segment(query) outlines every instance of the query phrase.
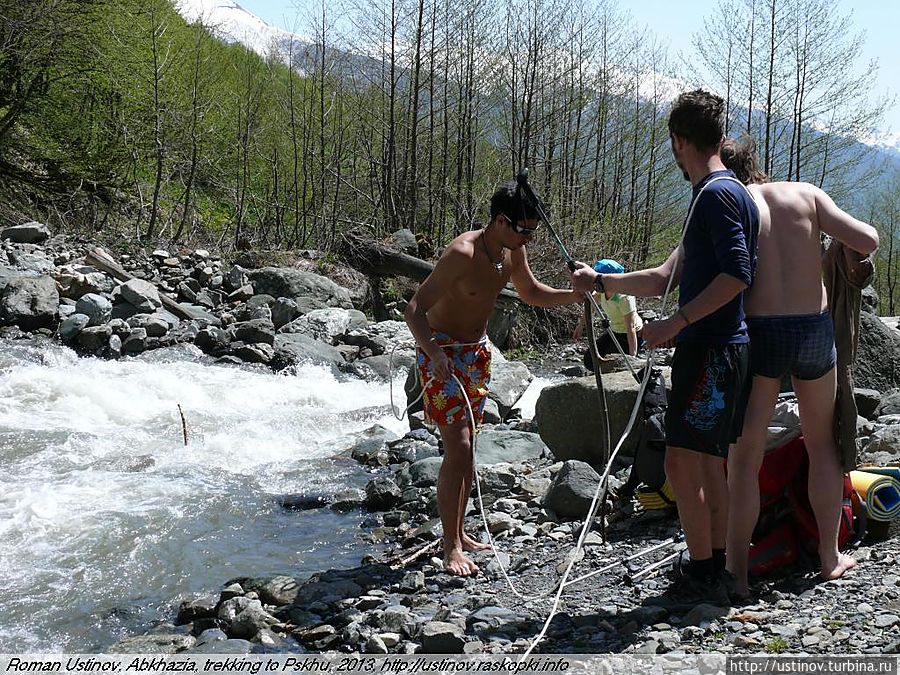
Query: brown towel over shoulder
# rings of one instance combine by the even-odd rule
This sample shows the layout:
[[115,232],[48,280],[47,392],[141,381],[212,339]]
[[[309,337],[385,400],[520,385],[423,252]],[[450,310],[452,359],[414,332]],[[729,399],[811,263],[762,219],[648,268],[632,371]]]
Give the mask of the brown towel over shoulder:
[[833,239],[823,259],[823,273],[834,329],[837,357],[837,395],[834,433],[844,472],[857,468],[857,409],[853,393],[852,365],[856,357],[862,289],[869,285],[874,275],[874,265],[870,259],[846,247]]

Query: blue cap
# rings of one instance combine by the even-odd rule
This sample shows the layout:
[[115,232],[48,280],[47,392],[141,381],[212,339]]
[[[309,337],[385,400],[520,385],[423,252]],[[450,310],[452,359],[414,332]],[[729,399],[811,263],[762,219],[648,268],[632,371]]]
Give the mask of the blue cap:
[[603,274],[620,273],[624,273],[625,269],[621,264],[614,260],[608,259],[603,259],[596,262],[593,269],[598,273]]

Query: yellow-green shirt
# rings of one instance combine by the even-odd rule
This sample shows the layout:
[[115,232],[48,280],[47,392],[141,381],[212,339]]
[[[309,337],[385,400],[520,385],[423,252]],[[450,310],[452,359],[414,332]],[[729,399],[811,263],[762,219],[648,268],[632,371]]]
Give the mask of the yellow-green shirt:
[[595,293],[594,296],[599,302],[601,307],[608,317],[610,321],[610,327],[613,332],[623,334],[627,332],[625,317],[629,314],[633,314],[633,323],[635,332],[641,331],[643,323],[641,318],[636,311],[636,304],[635,297],[631,295],[615,294],[608,300],[605,293]]

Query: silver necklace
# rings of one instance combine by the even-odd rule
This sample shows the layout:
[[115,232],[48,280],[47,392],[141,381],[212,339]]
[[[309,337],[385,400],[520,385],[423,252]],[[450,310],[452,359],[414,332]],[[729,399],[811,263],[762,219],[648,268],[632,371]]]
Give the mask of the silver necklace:
[[499,260],[495,262],[492,258],[486,244],[485,237],[485,230],[482,230],[481,237],[483,247],[488,258],[491,263],[498,274],[503,274],[504,268],[504,257],[501,248],[501,256]]

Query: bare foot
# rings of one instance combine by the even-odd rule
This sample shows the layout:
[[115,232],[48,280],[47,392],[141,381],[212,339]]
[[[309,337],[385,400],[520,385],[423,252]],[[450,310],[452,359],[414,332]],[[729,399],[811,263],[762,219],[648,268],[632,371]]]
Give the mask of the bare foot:
[[854,558],[845,554],[840,553],[834,566],[829,565],[821,570],[820,575],[824,580],[832,580],[840,578],[848,570],[856,566],[856,562]]
[[459,576],[469,576],[477,574],[479,570],[478,566],[462,552],[458,547],[444,554],[444,568],[449,574]]
[[474,539],[464,532],[461,538],[463,551],[471,552],[486,550],[490,548],[490,544],[482,543]]

